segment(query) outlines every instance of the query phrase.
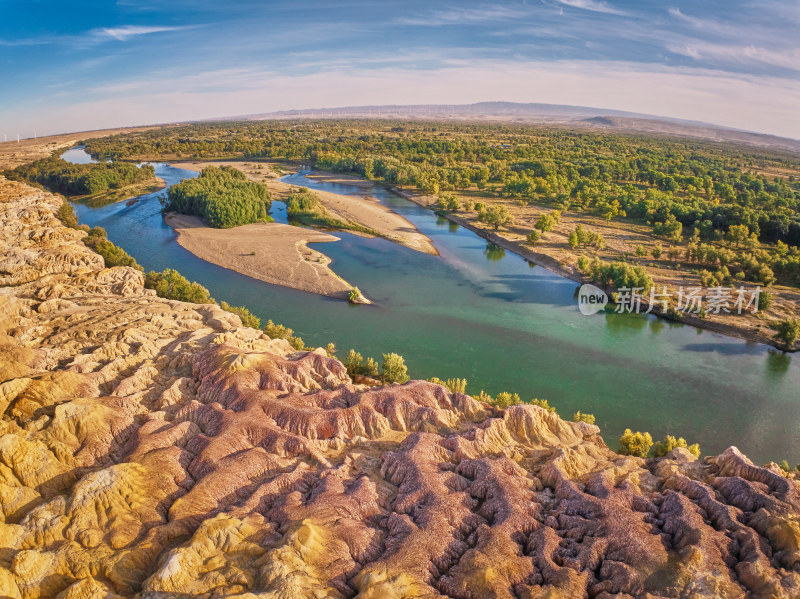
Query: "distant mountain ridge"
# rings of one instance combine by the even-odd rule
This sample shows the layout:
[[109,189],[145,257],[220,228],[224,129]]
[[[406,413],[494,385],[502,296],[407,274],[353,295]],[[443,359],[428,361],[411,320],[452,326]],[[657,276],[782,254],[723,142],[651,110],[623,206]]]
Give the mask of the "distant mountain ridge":
[[602,108],[539,103],[521,103],[493,101],[468,104],[387,105],[358,106],[289,110],[238,116],[234,118],[250,120],[261,120],[303,118],[361,118],[471,120],[564,125],[579,129],[602,130],[694,138],[723,143],[745,144],[749,146],[800,153],[800,140],[740,130],[709,123]]

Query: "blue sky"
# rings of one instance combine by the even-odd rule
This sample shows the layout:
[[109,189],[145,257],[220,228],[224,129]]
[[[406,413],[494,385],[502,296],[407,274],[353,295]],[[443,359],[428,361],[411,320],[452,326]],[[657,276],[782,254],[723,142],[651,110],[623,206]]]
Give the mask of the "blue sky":
[[463,103],[493,100],[587,105],[704,121],[744,129],[800,138],[800,2],[796,0],[721,1],[577,0],[529,0],[522,2],[351,1],[339,2],[120,0],[116,2],[0,0],[0,135],[29,135],[217,117],[290,109],[372,104]]

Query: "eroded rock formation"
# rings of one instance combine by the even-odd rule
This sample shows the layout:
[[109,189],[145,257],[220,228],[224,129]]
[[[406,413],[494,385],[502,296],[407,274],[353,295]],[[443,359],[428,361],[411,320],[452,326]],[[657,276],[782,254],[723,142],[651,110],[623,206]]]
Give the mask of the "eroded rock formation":
[[129,268],[105,269],[101,258],[83,246],[80,232],[64,228],[53,215],[60,202],[49,194],[0,180],[0,596],[18,598],[182,597],[492,597],[505,598],[642,597],[800,597],[800,496],[797,483],[775,467],[756,467],[733,447],[716,457],[697,460],[681,448],[659,461],[624,457],[608,449],[592,424],[566,422],[536,406],[516,406],[502,411],[423,380],[380,388],[353,384],[341,363],[321,351],[296,352],[284,341],[270,339],[218,308],[164,300],[143,288],[141,274]]

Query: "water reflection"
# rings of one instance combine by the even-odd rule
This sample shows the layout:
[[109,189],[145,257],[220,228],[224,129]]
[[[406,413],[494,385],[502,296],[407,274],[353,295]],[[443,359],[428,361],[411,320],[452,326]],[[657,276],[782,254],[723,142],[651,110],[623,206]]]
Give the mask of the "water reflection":
[[505,249],[495,244],[491,243],[487,243],[484,253],[487,259],[492,262],[496,262],[501,260],[505,257],[506,253]]
[[776,350],[769,350],[766,363],[768,373],[775,375],[782,375],[787,372],[792,359],[790,354]]

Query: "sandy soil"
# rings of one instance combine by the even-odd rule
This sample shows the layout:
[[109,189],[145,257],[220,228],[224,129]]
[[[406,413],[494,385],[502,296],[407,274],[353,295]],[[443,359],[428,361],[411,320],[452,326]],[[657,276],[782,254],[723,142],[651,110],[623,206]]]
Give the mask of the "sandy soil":
[[79,141],[91,138],[103,137],[123,133],[153,129],[155,127],[135,127],[131,128],[110,129],[41,137],[34,139],[24,139],[17,143],[16,141],[0,142],[0,170],[10,169],[29,162],[47,157],[55,150],[72,147]]
[[340,299],[346,299],[352,286],[337,275],[329,268],[330,258],[306,245],[310,242],[325,242],[338,241],[338,237],[318,231],[276,223],[251,224],[230,229],[207,228],[199,217],[168,213],[165,222],[178,232],[178,243],[201,259],[266,282]]
[[[341,220],[358,223],[375,231],[382,237],[420,252],[437,255],[438,252],[428,237],[419,232],[409,221],[384,206],[367,194],[372,187],[372,183],[353,177],[349,177],[337,174],[320,172],[311,177],[324,182],[355,184],[364,189],[364,196],[352,196],[314,190],[331,215]],[[242,170],[251,180],[265,183],[275,199],[283,201],[290,192],[293,186],[276,179],[276,174],[269,164],[249,162],[232,162],[180,162],[171,164],[178,168],[199,171],[208,166],[225,164]]]

